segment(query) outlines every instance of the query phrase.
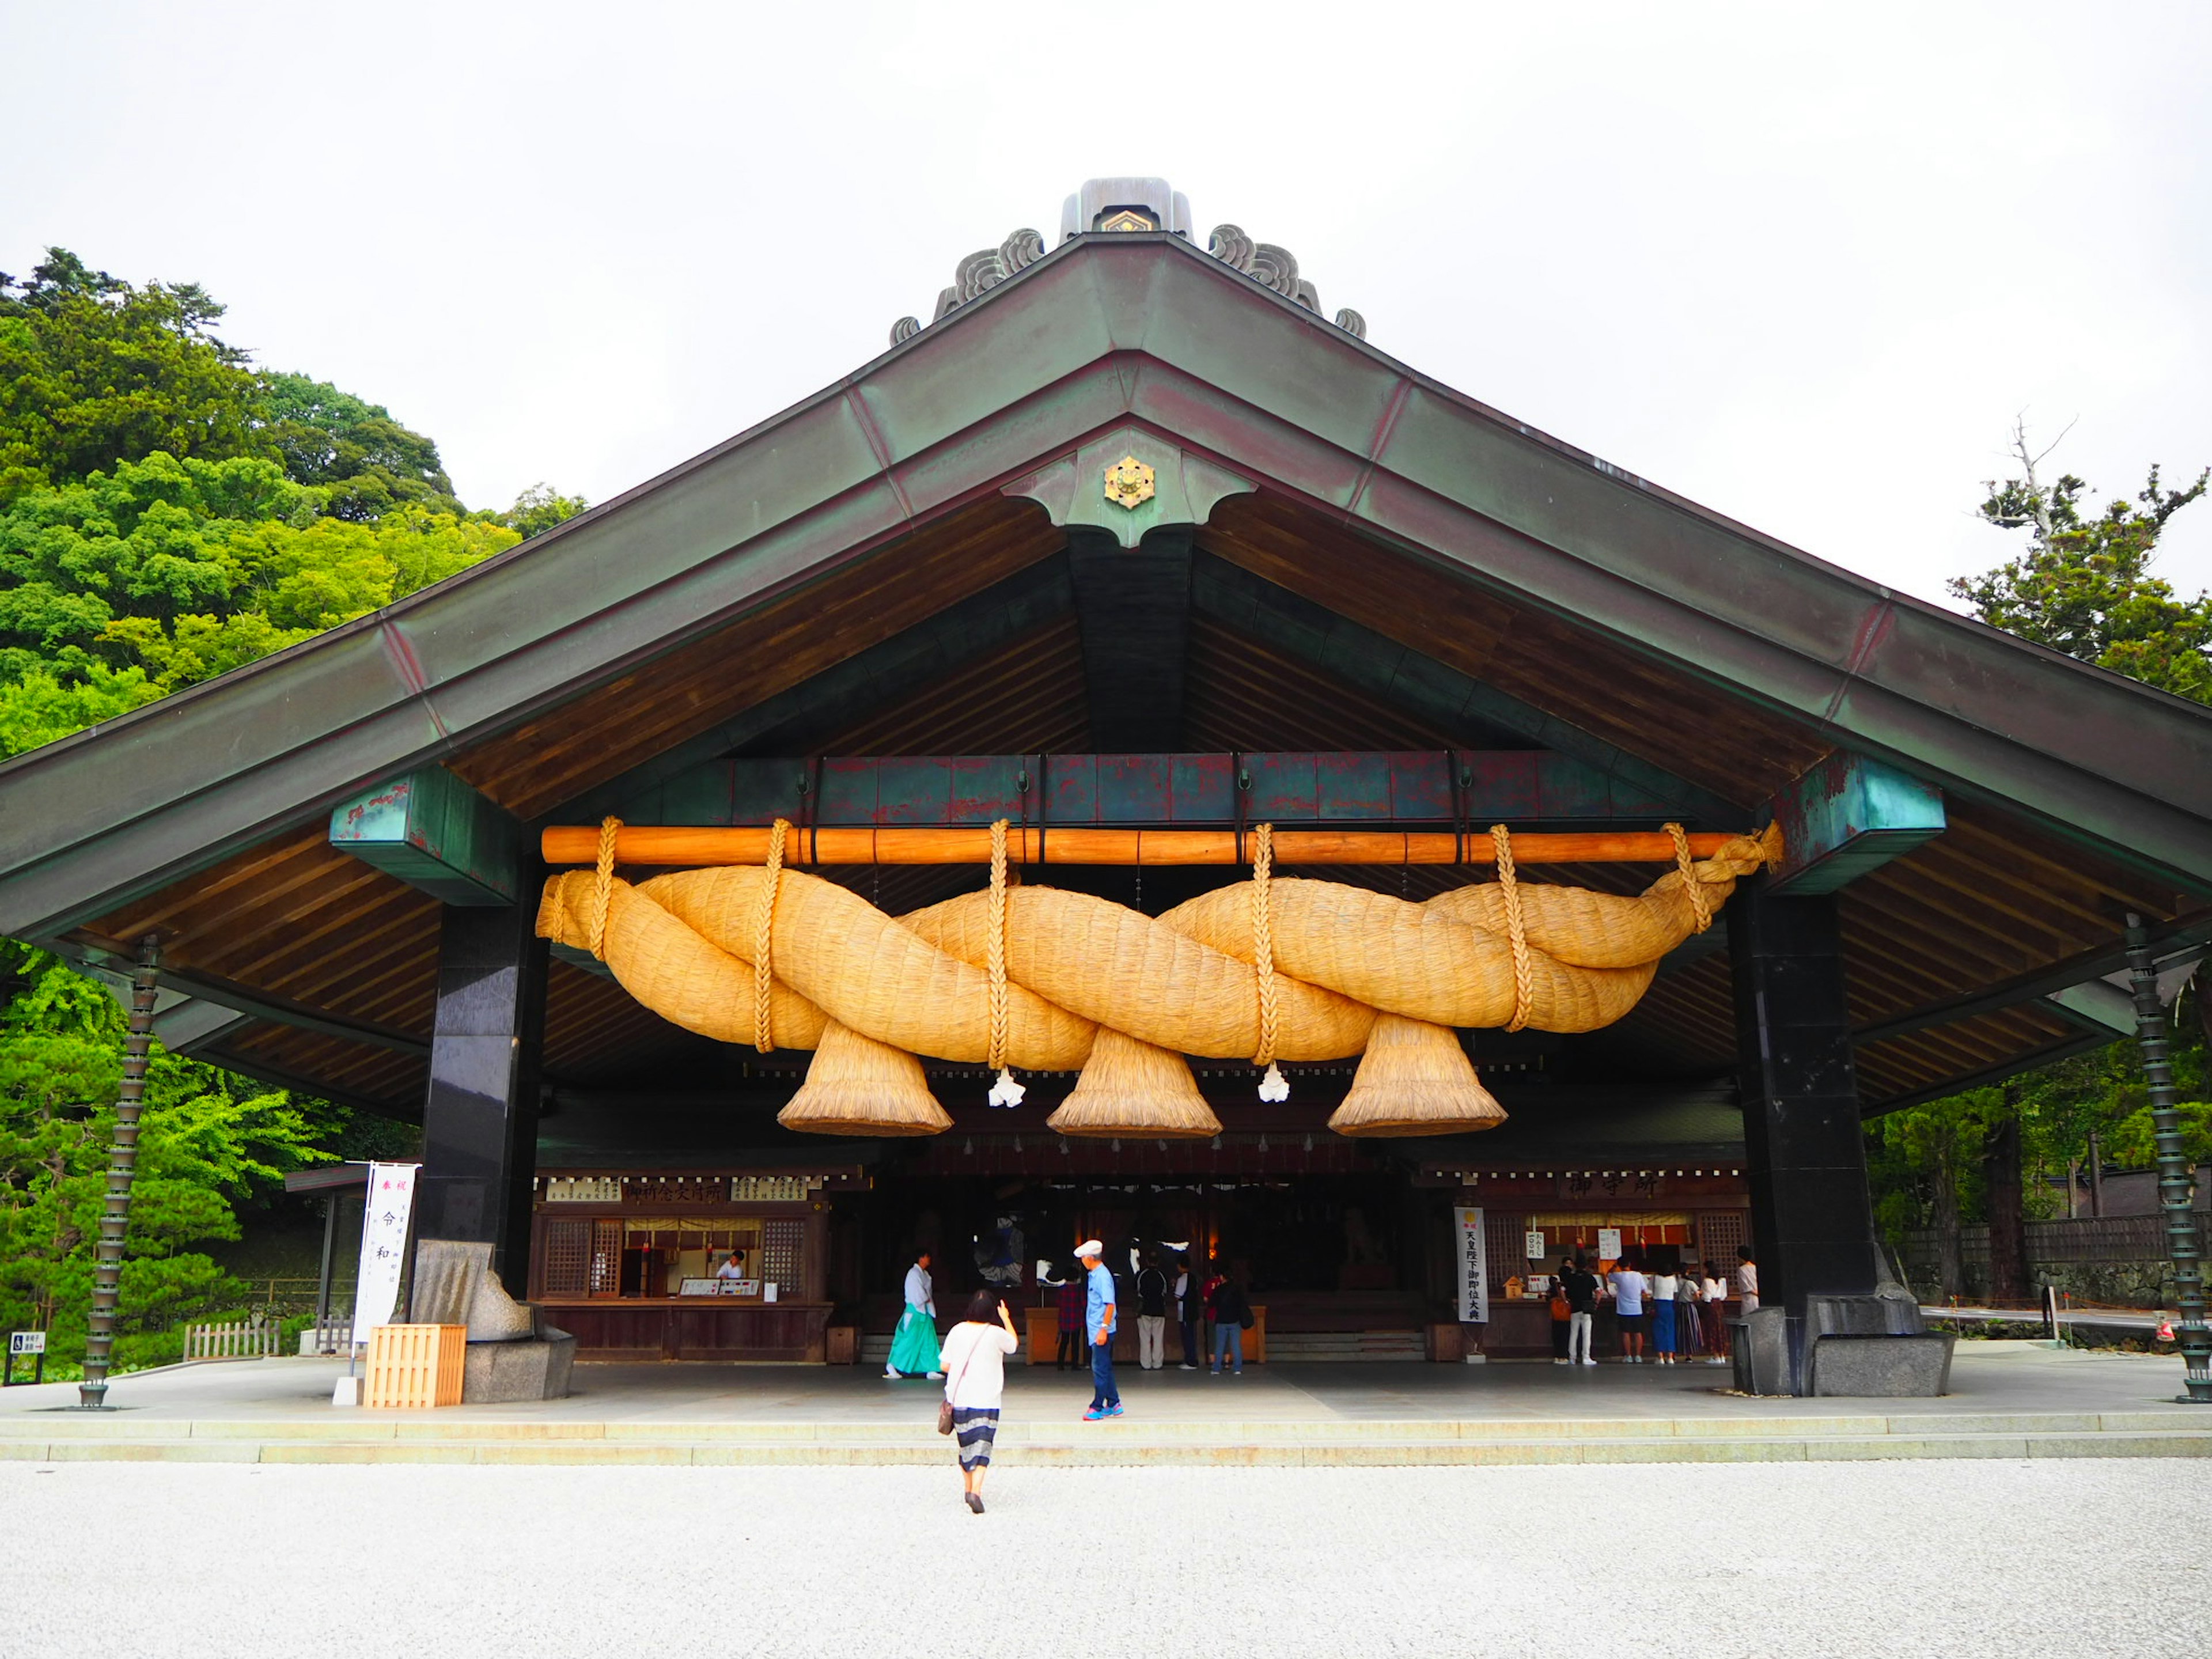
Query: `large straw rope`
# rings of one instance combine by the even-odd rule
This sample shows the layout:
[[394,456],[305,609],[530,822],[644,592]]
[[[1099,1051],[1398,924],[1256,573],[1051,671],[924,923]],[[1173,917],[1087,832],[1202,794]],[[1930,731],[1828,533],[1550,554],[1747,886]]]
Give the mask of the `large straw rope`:
[[1251,1064],[1264,1070],[1273,1066],[1279,1028],[1279,1002],[1276,987],[1272,933],[1271,881],[1272,869],[1272,824],[1261,823],[1255,829],[1254,873],[1250,887],[1254,966],[1255,969],[1260,1042]]
[[1686,833],[1680,823],[1669,823],[1663,826],[1674,842],[1678,868],[1689,896],[1696,916],[1696,932],[1702,933],[1709,929],[1712,919],[1711,907],[1693,873],[1693,862]]
[[1512,966],[1513,999],[1512,1012],[1504,1028],[1510,1032],[1524,1029],[1528,1023],[1533,994],[1533,963],[1527,936],[1524,914],[1508,827],[1501,823],[1491,826],[1499,890],[1506,922]]
[[[548,880],[538,925],[541,934],[596,952],[636,999],[678,1024],[724,1041],[814,1048],[829,1018],[887,1046],[956,1061],[1057,1071],[1080,1067],[1099,1024],[1161,1048],[1229,1060],[1263,1052],[1259,961],[1265,945],[1277,1006],[1274,1056],[1289,1061],[1340,1059],[1361,1052],[1378,1010],[1440,1025],[1588,1031],[1619,1019],[1642,997],[1661,958],[1777,849],[1770,839],[1736,838],[1712,859],[1668,872],[1637,896],[1511,881],[1459,889],[1420,904],[1333,882],[1269,878],[1262,910],[1249,883],[1218,889],[1154,919],[1093,896],[1027,884],[964,896],[894,920],[854,892],[803,872],[732,866],[677,872],[635,885],[597,871],[571,871]],[[995,1040],[994,939],[1003,948],[1005,1042]],[[757,994],[764,963],[771,994],[764,1006]]]

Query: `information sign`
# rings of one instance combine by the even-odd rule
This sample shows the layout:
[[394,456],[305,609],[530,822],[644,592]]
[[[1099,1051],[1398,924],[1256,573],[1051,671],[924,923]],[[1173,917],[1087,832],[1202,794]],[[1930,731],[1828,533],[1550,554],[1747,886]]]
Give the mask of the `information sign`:
[[1547,1255],[1546,1235],[1540,1231],[1528,1231],[1524,1238],[1524,1256],[1530,1261],[1541,1261]]
[[1483,1209],[1473,1206],[1455,1206],[1458,1267],[1458,1316],[1461,1322],[1488,1322],[1486,1251]]
[[14,1331],[9,1334],[9,1352],[11,1356],[42,1355],[46,1351],[46,1333],[42,1331]]
[[1620,1228],[1601,1228],[1599,1231],[1598,1255],[1602,1261],[1617,1261],[1622,1255],[1622,1235]]
[[392,1321],[404,1261],[418,1164],[371,1164],[360,1253],[351,1340],[356,1347],[367,1344],[374,1328]]

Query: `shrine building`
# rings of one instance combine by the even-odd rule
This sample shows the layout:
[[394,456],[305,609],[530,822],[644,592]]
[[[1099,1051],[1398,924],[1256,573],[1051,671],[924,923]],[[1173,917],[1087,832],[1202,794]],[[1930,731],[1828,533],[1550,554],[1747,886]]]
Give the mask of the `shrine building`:
[[[154,1034],[173,1051],[424,1127],[417,1237],[491,1243],[500,1275],[596,1358],[820,1361],[881,1352],[915,1253],[933,1251],[940,1310],[987,1279],[1042,1310],[1036,1273],[1083,1237],[1219,1260],[1249,1284],[1269,1358],[1547,1353],[1546,1302],[1518,1293],[1568,1251],[1727,1266],[1752,1248],[1777,1340],[1775,1388],[1812,1393],[1827,1334],[1917,1328],[1885,1290],[1863,1153],[1865,1120],[2107,1042],[2136,1027],[2118,974],[2130,939],[2167,959],[2212,939],[2212,711],[2009,636],[1793,549],[1528,426],[1393,359],[1279,246],[1197,222],[1164,180],[1087,182],[1050,240],[1026,228],[963,260],[933,307],[818,394],[529,542],[374,614],[0,766],[0,928],[110,977],[150,976]],[[1460,1281],[1478,1228],[1480,1297]]]

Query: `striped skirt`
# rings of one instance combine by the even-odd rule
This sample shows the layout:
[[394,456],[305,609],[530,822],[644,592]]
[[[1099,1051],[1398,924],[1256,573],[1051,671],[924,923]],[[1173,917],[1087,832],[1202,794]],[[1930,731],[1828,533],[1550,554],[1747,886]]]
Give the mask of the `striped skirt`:
[[958,1462],[963,1470],[989,1466],[1000,1413],[999,1408],[955,1408],[953,1413],[954,1430],[958,1449]]

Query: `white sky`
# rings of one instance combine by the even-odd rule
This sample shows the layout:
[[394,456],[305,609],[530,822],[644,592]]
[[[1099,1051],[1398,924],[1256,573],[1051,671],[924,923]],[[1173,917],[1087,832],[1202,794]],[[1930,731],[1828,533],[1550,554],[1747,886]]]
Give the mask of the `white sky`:
[[[2056,459],[2103,490],[2136,489],[2153,459],[2181,479],[2212,460],[2212,233],[2203,75],[2212,53],[2212,5],[1858,4],[1829,6],[1121,4],[1114,7],[606,3],[313,5],[0,0],[10,145],[0,173],[0,268],[21,273],[53,242],[125,277],[200,281],[232,307],[224,332],[269,365],[333,380],[435,438],[465,500],[499,507],[537,479],[601,500],[812,392],[878,353],[896,316],[928,313],[958,258],[1027,224],[1055,241],[1060,200],[1087,176],[1153,172],[1188,194],[1201,232],[1224,219],[1292,251],[1328,310],[1359,308],[1380,348],[1513,416],[1823,556],[1927,598],[2012,545],[1971,518],[2019,410],[2046,437],[2075,422]],[[2161,569],[2187,592],[2212,584],[2212,503],[2178,519]]]

